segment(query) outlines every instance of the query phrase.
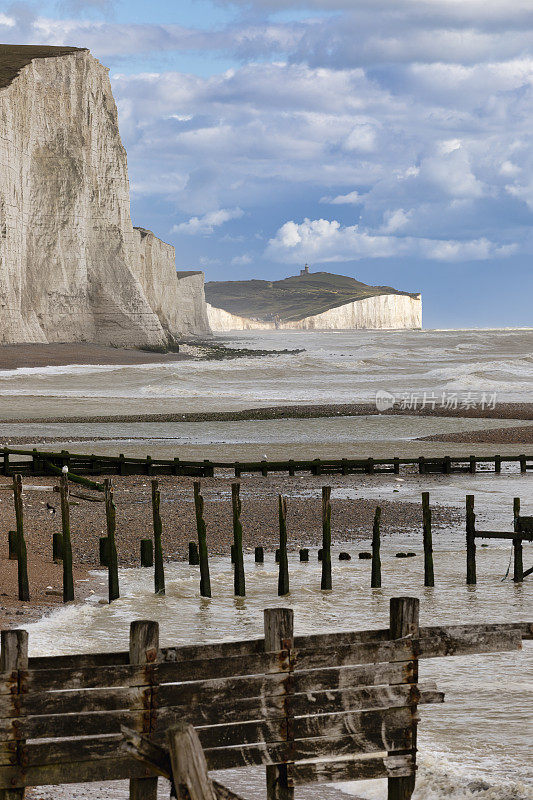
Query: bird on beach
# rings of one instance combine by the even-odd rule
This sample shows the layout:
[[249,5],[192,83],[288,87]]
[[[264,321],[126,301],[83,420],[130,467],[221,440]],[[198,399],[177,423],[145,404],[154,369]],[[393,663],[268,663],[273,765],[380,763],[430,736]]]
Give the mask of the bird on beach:
[[48,502],[46,504],[47,511],[48,509],[49,513],[54,514],[56,513],[56,508],[53,506]]

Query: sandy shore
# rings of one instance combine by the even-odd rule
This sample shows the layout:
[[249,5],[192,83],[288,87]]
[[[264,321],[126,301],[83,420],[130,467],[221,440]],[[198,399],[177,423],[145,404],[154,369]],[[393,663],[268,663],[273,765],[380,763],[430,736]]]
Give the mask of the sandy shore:
[[157,363],[182,360],[191,356],[182,353],[171,352],[162,353],[130,348],[118,348],[86,343],[68,343],[46,344],[13,344],[0,346],[0,370],[9,370],[23,368],[35,368],[51,366],[84,365],[127,365]]
[[[320,487],[325,484],[335,487],[358,487],[361,476],[339,476],[290,478],[281,476],[257,477],[241,480],[242,516],[245,549],[261,546],[271,553],[279,544],[277,494],[282,493],[288,496],[288,526],[292,551],[304,546],[318,546],[322,537]],[[52,533],[62,531],[58,496],[26,491],[24,495],[24,512],[32,604],[20,603],[16,598],[16,562],[7,560],[7,537],[3,538],[0,565],[2,590],[0,620],[1,627],[19,626],[26,621],[32,621],[61,602],[62,569],[52,562]],[[114,477],[117,518],[117,547],[120,566],[139,566],[140,539],[152,536],[151,489],[149,480],[144,476]],[[184,560],[187,556],[188,541],[196,540],[192,479],[169,477],[159,478],[162,501],[161,508],[164,530],[164,555],[167,560]],[[105,514],[103,504],[81,502],[71,507],[71,524],[77,598],[84,599],[93,589],[87,570],[99,566],[99,537],[105,535]],[[236,479],[229,477],[202,480],[210,554],[228,555],[232,541],[231,483]],[[332,500],[332,541],[354,543],[353,554],[368,547],[376,504],[374,500]],[[382,501],[382,535],[420,526],[422,521],[420,503]],[[460,511],[436,506],[433,512],[434,525],[462,524]],[[14,513],[11,498],[2,497],[0,504],[0,523],[6,532],[14,527]],[[54,485],[53,479],[38,478],[35,483]],[[56,513],[52,513],[45,507],[47,502],[56,507]]]

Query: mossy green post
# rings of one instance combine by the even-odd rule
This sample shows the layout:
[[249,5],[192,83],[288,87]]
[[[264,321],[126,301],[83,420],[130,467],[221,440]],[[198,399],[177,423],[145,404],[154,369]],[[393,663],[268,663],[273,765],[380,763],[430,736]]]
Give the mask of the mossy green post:
[[280,537],[279,560],[278,596],[283,596],[289,594],[289,578],[287,548],[287,530],[286,526],[287,504],[286,498],[281,495],[278,496],[279,508],[279,529]]
[[18,594],[19,600],[26,601],[30,599],[29,585],[27,567],[27,553],[26,544],[24,538],[23,515],[22,484],[22,479],[20,474],[16,474],[13,478],[14,501],[16,521],[16,526],[17,536],[16,541],[18,572]]
[[433,559],[432,536],[432,514],[429,501],[429,492],[422,492],[423,523],[423,536],[424,558],[424,586],[429,587],[434,587],[434,568]]
[[234,561],[235,565],[234,572],[234,592],[236,596],[245,596],[245,578],[243,556],[242,531],[242,525],[240,520],[241,512],[240,487],[239,483],[232,483],[232,490],[233,531],[234,537]]
[[380,532],[381,508],[378,506],[375,511],[373,524],[372,547],[371,580],[371,588],[381,588],[381,570],[380,547]]
[[331,560],[331,504],[330,500],[331,492],[331,487],[325,485],[322,489],[322,563],[321,590],[332,590]]
[[160,493],[158,487],[158,482],[155,478],[151,483],[152,491],[153,530],[154,532],[154,579],[155,593],[161,595],[165,595],[165,583],[162,548],[162,523],[160,513]]
[[63,602],[69,602],[74,600],[73,568],[72,561],[72,553],[70,523],[69,488],[67,474],[62,474],[60,481],[61,515],[62,515],[62,550],[63,572]]
[[110,603],[119,597],[118,558],[117,554],[115,537],[116,529],[116,510],[113,497],[113,487],[110,479],[105,479],[104,484],[107,533],[107,549],[108,571],[108,595]]
[[204,510],[204,501],[201,492],[201,485],[199,481],[193,483],[194,491],[194,496],[198,542],[199,559],[200,569],[200,594],[204,597],[211,597],[211,589],[209,568],[207,544],[206,524],[203,516]]

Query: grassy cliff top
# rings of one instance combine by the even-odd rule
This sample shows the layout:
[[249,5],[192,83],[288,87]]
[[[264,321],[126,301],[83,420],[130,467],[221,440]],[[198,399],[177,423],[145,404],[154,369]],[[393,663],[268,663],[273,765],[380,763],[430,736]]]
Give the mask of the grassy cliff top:
[[58,57],[81,51],[87,48],[66,47],[35,45],[18,45],[0,44],[0,89],[9,85],[25,66],[29,64],[33,59],[40,58]]
[[208,282],[205,286],[206,301],[211,305],[236,315],[268,322],[276,317],[282,322],[297,321],[349,303],[374,296],[387,294],[406,295],[416,298],[418,294],[400,291],[388,286],[371,286],[349,277],[326,272],[316,272],[291,277],[277,281],[267,281],[261,280]]

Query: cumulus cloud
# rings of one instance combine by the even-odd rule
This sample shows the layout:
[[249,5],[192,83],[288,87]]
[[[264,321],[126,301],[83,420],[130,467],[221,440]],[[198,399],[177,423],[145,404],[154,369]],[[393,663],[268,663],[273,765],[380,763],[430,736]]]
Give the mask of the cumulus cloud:
[[238,207],[233,209],[220,209],[209,212],[200,217],[196,216],[191,218],[187,221],[173,226],[170,232],[189,235],[211,235],[219,227],[231,220],[237,219],[243,216],[243,211]]
[[401,256],[413,256],[442,261],[461,261],[484,260],[495,257],[507,257],[516,251],[513,246],[500,246],[484,238],[464,241],[450,240],[435,240],[426,238],[402,237],[377,233],[363,229],[359,225],[343,226],[337,221],[321,219],[311,220],[306,218],[301,224],[290,220],[280,227],[275,236],[269,241],[266,252],[267,256],[282,263],[325,262],[329,263],[354,261],[366,258],[387,258]]
[[[530,133],[533,92],[533,7],[530,0],[514,0],[512,15],[507,0],[282,0],[235,0],[243,11],[225,25],[198,28],[152,22],[133,24],[83,18],[106,10],[107,0],[68,0],[68,19],[46,17],[22,2],[2,10],[0,26],[3,41],[85,45],[111,69],[112,84],[119,110],[120,128],[127,150],[134,202],[158,200],[170,215],[179,209],[182,221],[171,229],[192,247],[196,239],[207,249],[221,244],[228,263],[243,267],[248,256],[255,263],[259,235],[268,242],[267,255],[278,260],[385,258],[405,254],[444,261],[496,259],[531,246],[533,147]],[[232,68],[199,75],[169,69],[173,55],[198,54],[221,55]],[[292,204],[286,219],[308,221],[280,226],[279,201]],[[237,237],[223,226],[245,212]],[[132,69],[138,55],[149,57],[150,72]],[[305,8],[303,13],[273,17],[271,12]],[[326,204],[338,220],[321,219]]]

